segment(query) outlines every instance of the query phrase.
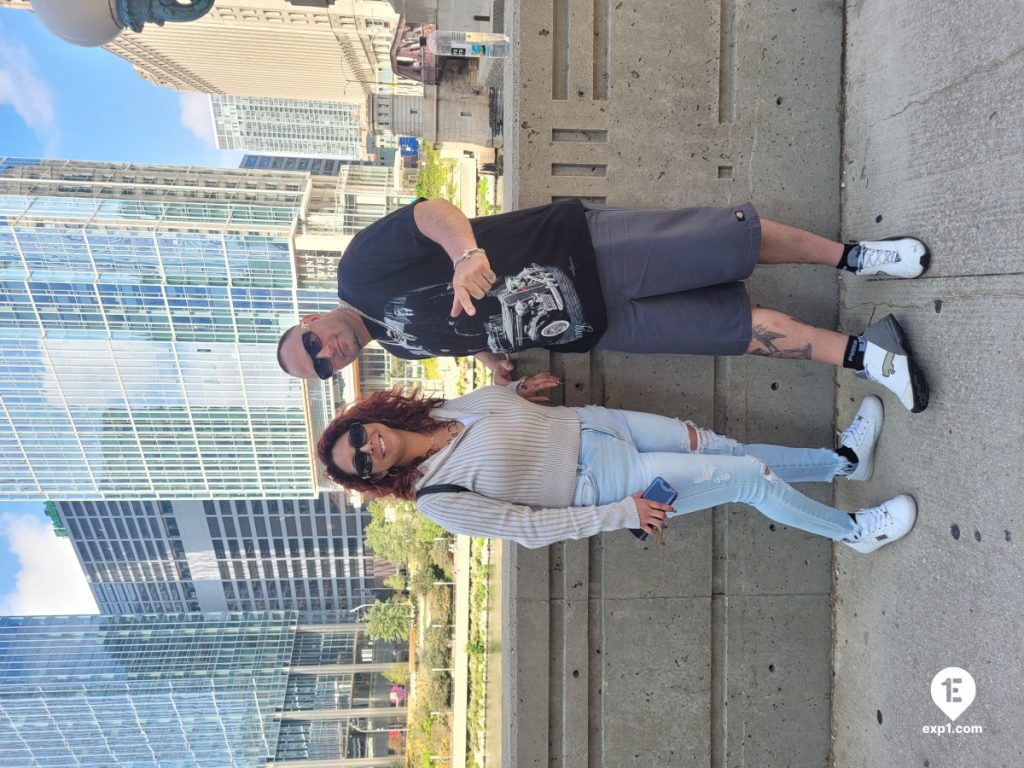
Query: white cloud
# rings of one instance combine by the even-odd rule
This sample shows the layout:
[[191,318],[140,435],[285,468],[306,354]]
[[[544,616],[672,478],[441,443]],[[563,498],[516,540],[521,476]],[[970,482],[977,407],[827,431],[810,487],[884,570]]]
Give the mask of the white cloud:
[[0,534],[6,538],[8,546],[19,562],[15,590],[0,596],[0,615],[94,614],[99,612],[88,586],[87,581],[69,540],[55,536],[52,526],[48,521],[35,515],[21,515],[7,513],[0,515]]
[[56,156],[59,137],[56,120],[55,99],[53,89],[37,73],[36,63],[27,49],[8,40],[0,29],[0,104],[9,105],[44,144],[44,155]]
[[182,93],[179,97],[180,115],[179,119],[182,126],[186,128],[204,143],[216,147],[216,140],[212,120],[209,97],[203,94],[193,93]]

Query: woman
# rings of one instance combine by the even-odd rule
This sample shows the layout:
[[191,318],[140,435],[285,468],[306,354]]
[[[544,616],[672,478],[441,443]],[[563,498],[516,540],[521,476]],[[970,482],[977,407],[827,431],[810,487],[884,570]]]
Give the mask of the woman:
[[[836,475],[867,481],[873,472],[873,448],[882,424],[882,406],[877,397],[867,397],[837,450],[789,448],[769,445],[743,445],[687,422],[649,414],[591,406],[578,408],[541,406],[539,392],[559,383],[547,373],[523,379],[510,387],[488,386],[448,402],[390,391],[375,393],[349,407],[331,422],[318,442],[318,455],[329,477],[348,488],[377,496],[390,495],[417,500],[421,512],[451,532],[510,539],[530,548],[626,527],[659,534],[666,518],[736,501],[750,504],[777,522],[839,541],[864,554],[904,536],[914,525],[917,507],[911,496],[901,496],[851,515],[806,497],[787,484],[799,481],[830,482]],[[641,497],[642,490],[659,475],[680,494],[671,506]]]

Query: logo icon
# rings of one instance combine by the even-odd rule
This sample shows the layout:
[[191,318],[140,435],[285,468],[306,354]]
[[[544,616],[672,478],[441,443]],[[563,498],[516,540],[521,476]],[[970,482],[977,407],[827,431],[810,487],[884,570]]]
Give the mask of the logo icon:
[[936,674],[931,683],[931,694],[934,702],[951,721],[955,721],[974,701],[976,693],[976,682],[970,673],[960,667],[947,667]]

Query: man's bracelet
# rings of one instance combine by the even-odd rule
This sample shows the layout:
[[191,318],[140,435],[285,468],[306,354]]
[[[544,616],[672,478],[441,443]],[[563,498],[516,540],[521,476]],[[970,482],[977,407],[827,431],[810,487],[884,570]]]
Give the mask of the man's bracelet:
[[528,377],[524,376],[517,382],[515,389],[516,393],[521,395],[525,390],[527,386]]
[[469,248],[464,251],[461,256],[457,257],[453,262],[453,267],[457,267],[461,262],[470,258],[476,253],[480,253],[486,256],[484,249],[477,247]]

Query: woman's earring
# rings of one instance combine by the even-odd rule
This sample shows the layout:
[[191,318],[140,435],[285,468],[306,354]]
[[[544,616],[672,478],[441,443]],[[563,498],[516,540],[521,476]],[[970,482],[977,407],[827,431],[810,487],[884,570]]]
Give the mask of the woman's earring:
[[392,477],[398,475],[399,471],[396,467],[392,467],[387,470],[387,474]]

